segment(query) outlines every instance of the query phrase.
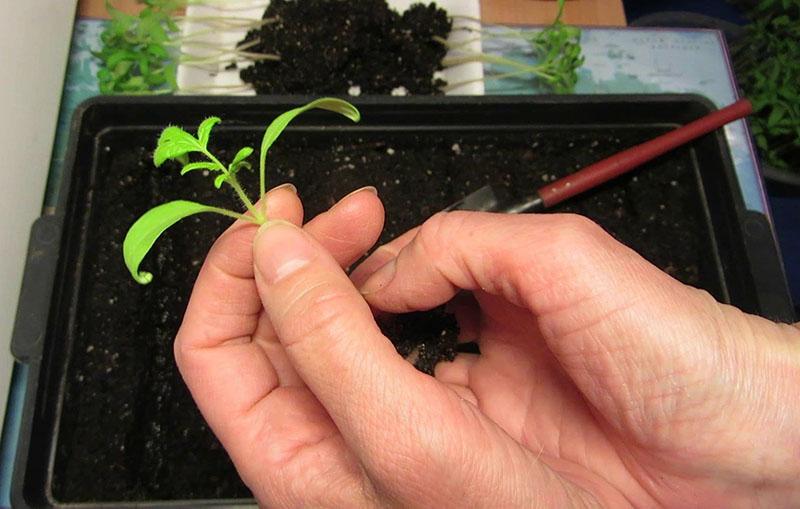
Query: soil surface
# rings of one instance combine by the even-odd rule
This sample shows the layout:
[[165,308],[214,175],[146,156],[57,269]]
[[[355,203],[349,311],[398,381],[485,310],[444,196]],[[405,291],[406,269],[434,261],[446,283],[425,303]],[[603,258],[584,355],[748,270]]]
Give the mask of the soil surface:
[[442,79],[434,78],[434,73],[442,68],[441,63],[446,51],[443,45],[433,40],[434,36],[446,38],[452,26],[446,12],[435,5],[414,4],[402,15],[390,9],[384,0],[272,0],[265,12],[264,18],[276,18],[275,22],[250,31],[242,43],[258,40],[258,44],[248,49],[253,52],[277,54],[282,60],[258,62],[240,72],[241,80],[253,85],[258,94],[310,93],[318,94],[347,94],[352,88],[362,94],[388,94],[402,86],[409,94],[435,94],[446,84]]
[[[239,498],[251,496],[197,410],[176,369],[171,348],[195,278],[210,244],[231,221],[214,215],[195,216],[180,223],[161,238],[142,266],[155,274],[150,286],[138,286],[126,271],[121,254],[121,241],[134,219],[153,206],[179,197],[238,209],[234,194],[214,191],[213,178],[194,172],[180,178],[176,167],[153,168],[150,157],[158,131],[140,130],[127,132],[109,131],[101,137],[97,180],[87,196],[94,211],[85,224],[88,232],[76,328],[65,333],[70,354],[53,474],[53,495],[62,502]],[[289,132],[270,150],[270,185],[293,181],[305,203],[308,219],[359,186],[376,185],[388,211],[383,243],[488,182],[524,194],[542,184],[610,154],[662,133],[659,129],[554,129],[535,131],[436,133],[394,132],[390,141],[371,133]],[[706,221],[690,151],[684,148],[649,164],[639,170],[558,208],[587,215],[655,264],[686,283],[705,288],[720,299],[720,284],[710,251]],[[452,357],[456,329],[451,317],[440,313],[431,321],[444,340],[419,346],[412,341],[419,320],[402,316],[387,326],[399,334],[398,348],[405,354],[417,353],[418,367],[429,372],[437,359]],[[211,147],[228,161],[241,145],[259,146],[259,133],[249,130],[227,131],[221,126]],[[246,188],[257,189],[257,176],[241,172]]]

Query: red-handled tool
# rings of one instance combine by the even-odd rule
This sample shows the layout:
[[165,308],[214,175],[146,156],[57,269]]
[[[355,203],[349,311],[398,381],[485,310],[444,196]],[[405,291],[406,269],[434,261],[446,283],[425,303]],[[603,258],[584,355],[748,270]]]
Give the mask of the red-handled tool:
[[625,150],[557,180],[539,189],[535,194],[520,202],[509,207],[501,207],[500,201],[491,186],[485,186],[445,210],[501,210],[512,213],[528,212],[546,209],[576,195],[598,186],[676,148],[713,131],[731,122],[742,118],[752,113],[752,104],[746,99],[742,99],[730,105],[641,144]]

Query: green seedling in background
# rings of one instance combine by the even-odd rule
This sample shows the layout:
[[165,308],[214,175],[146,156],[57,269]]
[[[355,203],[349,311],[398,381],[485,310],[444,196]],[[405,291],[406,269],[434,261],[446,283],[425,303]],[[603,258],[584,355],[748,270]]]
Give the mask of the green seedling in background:
[[731,48],[735,73],[747,97],[751,99],[755,114],[748,119],[762,158],[767,164],[779,169],[794,171],[800,175],[800,0],[762,0],[750,6],[748,14],[751,21],[742,40]]
[[[501,79],[524,76],[532,76],[557,93],[569,93],[573,91],[578,79],[577,71],[584,63],[580,45],[581,29],[561,22],[566,0],[558,0],[558,12],[552,24],[537,32],[526,32],[510,29],[505,30],[502,34],[466,27],[462,29],[476,32],[480,34],[477,38],[454,44],[440,37],[435,40],[451,50],[460,49],[474,41],[492,37],[510,37],[526,40],[538,62],[533,65],[510,58],[484,53],[469,52],[465,54],[447,57],[442,61],[445,68],[472,62],[489,63],[509,70],[496,75],[485,76],[482,80],[493,79]],[[469,82],[451,83],[449,89],[461,86]],[[476,23],[481,20],[472,18],[463,18]]]
[[[259,225],[268,220],[262,200],[260,208],[253,204],[237,179],[237,174],[242,169],[252,169],[247,159],[255,150],[250,147],[241,148],[230,163],[226,165],[207,149],[212,129],[221,119],[212,116],[201,123],[195,136],[174,125],[165,128],[161,134],[153,157],[155,166],[159,167],[168,160],[179,161],[183,166],[181,175],[197,170],[205,170],[215,174],[214,185],[219,189],[225,184],[232,188],[246,209],[244,213],[184,200],[177,200],[160,205],[146,212],[130,228],[123,242],[123,253],[126,266],[135,280],[141,284],[148,284],[153,278],[151,273],[140,270],[139,265],[162,233],[182,219],[198,213],[212,212],[236,219],[246,220]],[[355,122],[360,121],[360,112],[348,102],[333,98],[321,98],[305,105],[285,112],[274,119],[264,132],[260,150],[259,179],[260,184],[259,197],[263,198],[266,193],[266,157],[270,148],[294,118],[306,111],[317,108],[338,113]],[[190,155],[200,160],[191,161]]]
[[[106,94],[158,94],[171,93],[178,90],[176,75],[178,65],[199,66],[220,66],[242,61],[279,60],[277,55],[255,53],[247,50],[261,41],[257,40],[230,49],[193,40],[196,36],[227,29],[253,29],[275,21],[271,19],[252,20],[233,17],[214,17],[188,18],[177,14],[189,4],[202,3],[217,5],[212,2],[191,2],[187,0],[139,0],[143,7],[138,15],[129,15],[115,8],[110,1],[106,0],[106,7],[111,19],[101,35],[102,49],[93,55],[101,62],[97,74],[100,93]],[[209,26],[207,30],[199,31],[181,38],[179,22],[192,21]],[[194,55],[181,52],[180,47],[193,47],[202,52],[202,56]]]

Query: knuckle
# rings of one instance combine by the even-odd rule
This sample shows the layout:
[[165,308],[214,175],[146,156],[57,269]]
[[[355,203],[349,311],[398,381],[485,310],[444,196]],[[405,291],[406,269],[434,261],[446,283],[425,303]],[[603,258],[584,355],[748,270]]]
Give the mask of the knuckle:
[[430,245],[438,244],[439,240],[444,232],[445,232],[450,218],[450,214],[446,212],[440,212],[431,217],[422,224],[416,237],[418,241],[424,242]]
[[611,237],[598,224],[583,216],[575,214],[566,214],[559,217],[559,222],[556,228],[552,244],[555,249],[576,254],[582,257],[592,258],[599,254],[608,250]]
[[322,281],[300,290],[295,296],[289,299],[282,315],[283,328],[290,333],[283,338],[287,348],[302,341],[323,336],[342,336],[348,328],[348,318],[350,314],[344,311],[351,307],[350,296],[345,292],[328,281]]
[[578,238],[590,239],[594,239],[605,233],[598,224],[586,217],[578,214],[564,214],[558,218],[562,224],[561,229]]
[[423,256],[434,263],[441,260],[450,253],[451,249],[458,237],[463,222],[464,214],[457,212],[439,212],[423,223],[415,239],[415,243]]
[[441,248],[442,242],[441,235],[444,229],[444,224],[446,221],[446,216],[443,212],[433,216],[422,225],[413,242],[413,248],[425,259],[435,262],[443,252]]

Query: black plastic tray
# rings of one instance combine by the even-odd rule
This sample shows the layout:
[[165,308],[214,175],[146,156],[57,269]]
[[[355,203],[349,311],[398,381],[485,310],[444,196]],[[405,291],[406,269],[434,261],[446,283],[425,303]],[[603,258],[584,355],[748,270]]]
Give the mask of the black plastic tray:
[[[13,355],[30,369],[11,494],[15,507],[69,507],[52,498],[51,487],[59,415],[64,395],[65,365],[70,353],[70,328],[74,326],[77,295],[74,284],[85,250],[86,219],[90,211],[98,139],[108,128],[155,129],[174,123],[189,126],[212,114],[223,117],[228,125],[258,126],[289,107],[308,101],[305,97],[254,98],[174,97],[166,98],[103,98],[88,101],[77,109],[72,124],[72,138],[63,172],[58,204],[53,215],[40,218],[33,227],[12,345]],[[645,96],[520,96],[488,97],[362,98],[354,101],[363,112],[363,122],[357,126],[345,126],[328,116],[311,113],[299,119],[296,129],[335,132],[344,128],[384,132],[387,138],[399,131],[542,129],[553,127],[675,126],[696,119],[714,108],[702,97],[681,95]],[[694,142],[691,147],[697,183],[705,207],[713,259],[720,277],[718,297],[745,310],[787,322],[794,318],[771,223],[763,213],[746,210],[724,136],[719,131]],[[121,502],[114,507],[188,507],[248,504],[247,500],[194,500],[173,502]],[[76,505],[83,507],[109,507],[109,502]]]

